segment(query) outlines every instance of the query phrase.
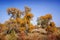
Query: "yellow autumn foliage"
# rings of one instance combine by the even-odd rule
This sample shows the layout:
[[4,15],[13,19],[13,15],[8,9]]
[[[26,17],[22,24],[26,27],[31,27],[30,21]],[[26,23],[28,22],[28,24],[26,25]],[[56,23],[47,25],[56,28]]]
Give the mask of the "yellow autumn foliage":
[[35,26],[31,24],[29,25],[29,29],[30,33],[34,28],[35,30]]
[[31,13],[27,14],[26,13],[25,17],[28,21],[29,20],[33,17],[33,14],[29,14]]
[[44,19],[44,16],[41,16],[40,19]]
[[52,15],[50,14],[46,14],[45,16],[47,17],[45,18],[52,19]]
[[[43,33],[41,35],[39,31],[40,31],[40,28],[44,31],[46,28],[48,34],[48,32],[53,32],[53,33],[57,33],[58,34],[58,32],[54,22],[49,21],[52,20],[52,15],[51,14],[46,14],[47,15],[41,16],[38,18],[37,22],[39,22],[37,23],[36,27],[31,23],[31,21],[34,15],[31,13],[31,8],[28,7],[26,6],[25,8],[25,11],[22,12],[22,11],[16,8],[9,8],[7,9],[8,14],[11,14],[12,16],[11,17],[10,20],[6,21],[4,24],[0,24],[0,27],[2,27],[0,28],[0,33],[2,32],[5,33],[5,31],[8,31],[6,32],[7,33],[7,35],[4,34],[6,36],[8,35],[8,37],[7,38],[8,40],[25,40],[25,37],[28,37],[29,36],[29,38],[27,40],[30,39],[30,40],[39,40],[40,39],[42,40],[43,39],[46,39],[42,37]],[[36,29],[35,31],[38,31],[34,33],[31,33],[32,30]],[[0,35],[1,39],[3,36],[1,36],[1,34]],[[44,36],[48,36],[44,34]],[[22,14],[24,14],[23,16]],[[38,34],[37,36],[36,34]],[[4,40],[3,38],[2,40]],[[24,34],[27,34],[27,35]],[[16,39],[19,38],[19,39]],[[40,26],[38,27],[38,26]],[[21,31],[19,32],[19,31]],[[22,33],[20,34],[20,33]],[[31,35],[31,34],[33,34]],[[27,35],[29,35],[27,36]],[[32,37],[30,38],[30,37]],[[22,38],[20,39],[20,38]],[[25,13],[25,14],[24,13]],[[22,15],[22,16],[21,15]],[[43,30],[44,29],[44,30]],[[60,31],[59,31],[60,32]],[[2,34],[3,35],[3,34]],[[19,34],[19,35],[18,35]],[[15,37],[16,36],[16,37]],[[41,37],[41,38],[40,38]],[[47,38],[47,37],[46,37]],[[32,39],[31,39],[32,38]]]
[[50,22],[50,25],[53,27],[55,27],[55,23],[54,22]]
[[33,14],[30,14],[30,13],[25,16],[29,17],[27,16],[33,17]]
[[26,29],[26,27],[20,27],[20,29],[19,27],[20,31],[25,31]]
[[50,22],[50,26],[47,27],[48,32],[49,31],[56,32],[57,30],[57,29],[54,22]]
[[6,24],[0,24],[1,30],[3,31],[9,29],[4,25]]
[[30,8],[26,6],[25,7],[25,11],[26,13],[31,11],[31,8]]
[[58,30],[56,29],[58,28],[54,27],[49,26],[47,29],[49,30],[47,31],[55,32]]
[[16,8],[8,8],[7,10],[8,14],[13,13],[11,14],[16,14],[14,13],[16,10]]
[[14,19],[10,19],[10,21],[14,22],[12,23],[16,23],[18,22]]
[[16,20],[19,24],[21,20],[20,18],[16,18]]
[[44,16],[40,16],[40,19],[52,19],[52,15],[51,14],[47,14]]

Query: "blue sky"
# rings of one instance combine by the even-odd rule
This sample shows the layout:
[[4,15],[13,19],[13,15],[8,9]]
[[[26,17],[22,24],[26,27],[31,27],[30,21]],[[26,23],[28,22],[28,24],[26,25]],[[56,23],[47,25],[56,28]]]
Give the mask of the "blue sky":
[[11,17],[7,14],[7,8],[11,8],[12,7],[17,8],[23,11],[24,11],[24,6],[27,6],[31,8],[32,10],[31,11],[34,15],[34,17],[32,21],[33,21],[33,24],[36,24],[36,21],[37,17],[44,15],[48,13],[52,14],[53,18],[53,20],[56,24],[56,26],[60,26],[60,1],[55,0],[51,1],[49,0],[43,1],[45,0],[41,1],[43,0],[12,0],[14,1],[10,0],[9,1],[7,0],[0,0],[0,23],[3,23]]

